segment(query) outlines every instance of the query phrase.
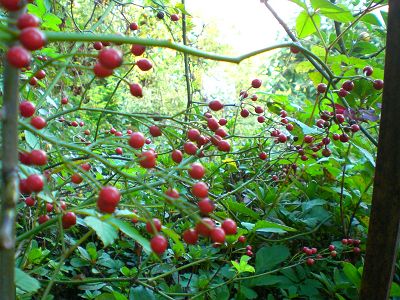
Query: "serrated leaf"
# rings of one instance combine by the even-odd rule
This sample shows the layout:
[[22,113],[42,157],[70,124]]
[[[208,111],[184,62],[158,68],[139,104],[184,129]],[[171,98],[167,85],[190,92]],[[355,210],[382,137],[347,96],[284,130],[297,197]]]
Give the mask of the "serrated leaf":
[[33,293],[37,291],[40,287],[40,285],[39,281],[29,275],[20,269],[16,268],[15,269],[15,283],[17,288],[27,293]]
[[86,225],[94,230],[103,243],[105,247],[113,243],[116,238],[118,237],[117,230],[111,225],[95,217],[89,216],[84,219]]
[[125,234],[129,236],[131,238],[139,243],[147,253],[151,252],[150,244],[148,240],[141,235],[135,228],[126,222],[116,218],[111,218],[106,221],[116,227]]
[[[302,11],[298,16],[296,20],[296,31],[299,38],[304,38],[316,32],[318,30],[317,29],[314,25],[312,20],[308,13],[306,11]],[[320,27],[320,18],[318,15],[314,15],[313,19],[315,23],[318,28]]]

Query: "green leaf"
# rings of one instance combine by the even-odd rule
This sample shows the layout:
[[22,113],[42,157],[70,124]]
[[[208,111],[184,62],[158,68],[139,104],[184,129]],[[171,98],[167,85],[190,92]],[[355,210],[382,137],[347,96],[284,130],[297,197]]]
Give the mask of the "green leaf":
[[266,271],[273,270],[271,269],[287,259],[290,255],[289,249],[285,246],[281,245],[275,245],[273,246],[268,246],[264,247],[257,251],[256,258],[256,269],[257,273],[261,273]]
[[304,3],[300,0],[289,0],[289,1],[294,3],[303,8],[303,9],[307,9],[307,7],[305,3]]
[[305,135],[310,134],[320,134],[321,132],[318,128],[314,128],[310,127],[307,125],[296,119],[287,117],[289,118],[286,119],[288,119],[292,122],[296,123],[302,130]]
[[150,244],[148,240],[141,235],[135,228],[128,223],[119,219],[115,218],[111,218],[107,220],[108,223],[113,225],[116,227],[125,234],[129,236],[131,238],[139,243],[147,253],[151,252]]
[[51,13],[46,13],[43,17],[43,22],[41,25],[42,28],[51,29],[55,31],[60,31],[59,26],[62,22],[62,20],[58,17],[55,15]]
[[357,148],[367,159],[371,164],[374,168],[375,166],[375,160],[371,153],[365,149],[352,142],[350,143]]
[[239,274],[245,272],[250,272],[254,273],[255,271],[254,267],[248,265],[248,261],[252,258],[250,257],[246,255],[245,255],[241,257],[240,262],[241,263],[234,262],[236,261],[231,261],[232,264]]
[[139,300],[137,299],[144,300],[154,300],[156,299],[154,294],[153,291],[142,286],[136,286],[138,287],[133,287],[130,289],[129,296],[129,300]]
[[373,13],[369,13],[365,15],[361,18],[361,21],[368,23],[373,25],[382,26],[381,20],[378,18],[376,14]]
[[40,287],[40,285],[39,281],[29,275],[20,269],[16,268],[15,269],[15,283],[17,288],[27,293],[33,293],[37,291]]
[[24,132],[25,136],[25,139],[29,146],[33,149],[36,149],[34,148],[39,147],[39,142],[37,138],[34,134],[29,131],[25,130]]
[[306,11],[302,11],[299,15],[296,20],[296,31],[299,38],[304,38],[316,32],[318,27],[319,30],[320,24],[320,17],[317,15],[314,16],[313,19],[317,27],[317,29],[314,25],[311,18],[307,12]]
[[391,287],[390,294],[391,297],[400,297],[400,287],[397,283],[393,282]]
[[351,12],[351,11],[346,8],[340,7],[336,5],[335,5],[328,0],[311,0],[311,4],[313,8],[317,11],[317,10],[323,15],[328,18],[336,21],[345,23],[350,22],[354,20],[354,18]]
[[111,225],[95,217],[93,217],[89,216],[84,219],[85,223],[91,228],[94,229],[99,238],[101,239],[105,247],[113,243],[116,238],[118,237],[117,230]]
[[251,209],[247,207],[246,206],[244,203],[240,203],[235,201],[230,200],[227,200],[223,201],[226,206],[227,206],[234,212],[246,215],[254,219],[259,219],[260,216],[255,212]]
[[169,236],[174,242],[175,244],[173,249],[178,256],[180,256],[185,253],[185,249],[183,244],[180,240],[180,234],[179,236],[176,232],[169,228],[165,227],[163,227],[162,230],[165,234]]
[[358,288],[360,287],[361,281],[361,276],[356,267],[350,263],[346,262],[343,262],[343,271],[348,279]]
[[269,232],[273,232],[284,233],[289,231],[292,232],[298,231],[297,230],[291,227],[273,222],[264,220],[260,220],[255,223],[255,224],[244,222],[241,223],[242,225],[243,226],[249,230],[254,231]]

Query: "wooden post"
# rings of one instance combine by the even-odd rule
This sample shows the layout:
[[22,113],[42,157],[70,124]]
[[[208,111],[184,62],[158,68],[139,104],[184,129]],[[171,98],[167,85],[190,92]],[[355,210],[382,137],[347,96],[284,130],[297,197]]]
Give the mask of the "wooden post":
[[389,7],[386,56],[382,109],[378,147],[378,151],[375,175],[373,195],[365,262],[360,294],[360,299],[377,300],[383,300],[389,297],[390,290],[396,258],[399,234],[400,216],[400,139],[397,125],[400,119],[400,0],[389,0]]

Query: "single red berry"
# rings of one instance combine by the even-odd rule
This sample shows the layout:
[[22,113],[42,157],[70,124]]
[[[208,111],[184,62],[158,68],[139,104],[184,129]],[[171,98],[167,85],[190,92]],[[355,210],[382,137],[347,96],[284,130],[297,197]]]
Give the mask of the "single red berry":
[[340,141],[344,143],[349,141],[350,138],[349,137],[346,133],[344,133],[340,135]]
[[81,166],[81,168],[85,171],[89,171],[91,169],[91,165],[88,163],[83,163]]
[[134,31],[139,29],[139,27],[137,23],[134,22],[129,25],[130,30],[133,30]]
[[247,245],[246,248],[246,250],[248,250],[252,251],[253,249],[251,245]]
[[219,128],[219,124],[217,119],[213,118],[208,118],[207,121],[207,125],[210,130],[215,131]]
[[[79,124],[80,127],[82,127],[86,124],[82,121],[80,121]],[[118,136],[120,136],[119,134]],[[122,133],[121,134],[122,136]]]
[[37,174],[33,174],[29,176],[28,176],[26,180],[26,184],[29,190],[33,192],[39,192],[43,189],[44,185],[44,180],[42,175]]
[[161,221],[159,219],[155,218],[153,218],[152,221],[153,222],[149,221],[146,223],[146,231],[151,234],[155,234],[161,231],[162,225]]
[[66,203],[64,201],[60,201],[60,207],[62,210],[66,210],[67,208]]
[[29,157],[31,164],[35,165],[40,166],[47,164],[47,155],[45,151],[39,149],[35,149],[34,151],[33,149],[29,155]]
[[204,112],[204,116],[207,118],[212,118],[212,116],[210,112],[206,112],[205,114]]
[[131,47],[131,53],[135,55],[136,56],[140,56],[145,52],[146,48],[145,46],[141,45],[133,44]]
[[213,145],[218,146],[218,144],[222,139],[222,137],[218,135],[215,135],[210,138],[212,139],[210,139]]
[[254,94],[251,96],[251,100],[253,101],[257,101],[258,100],[258,96]]
[[19,106],[19,108],[21,116],[27,118],[32,116],[35,112],[35,106],[33,103],[26,100],[22,102],[21,102]]
[[284,134],[282,133],[278,135],[278,141],[281,143],[283,143],[287,141],[287,136]]
[[251,250],[247,250],[246,253],[246,255],[252,257],[253,256],[253,252]]
[[137,149],[139,149],[143,147],[145,143],[145,138],[143,134],[139,132],[135,132],[131,134],[129,141],[129,145],[134,148]]
[[293,54],[296,54],[300,52],[300,49],[298,47],[292,46],[291,45],[290,50]]
[[98,196],[97,205],[100,211],[106,213],[113,213],[115,210],[120,200],[121,196],[118,190],[114,187],[110,186],[108,186],[101,188],[101,189]]
[[239,236],[238,241],[238,242],[243,243],[247,242],[246,241],[246,237],[242,235],[243,236]]
[[257,88],[261,87],[262,83],[263,82],[259,79],[253,79],[251,83],[251,85],[253,88]]
[[353,251],[355,254],[359,254],[361,251],[362,250],[358,247],[354,247],[353,250]]
[[216,243],[220,243],[221,244],[225,242],[225,232],[222,228],[218,227],[214,227],[210,232],[210,236],[212,241]]
[[111,44],[111,42],[107,41],[103,41],[101,42],[104,48],[105,47],[112,45]]
[[343,245],[347,245],[348,243],[348,239],[344,239],[346,238],[342,239],[342,241],[341,241]]
[[257,120],[259,123],[264,123],[266,119],[265,118],[264,116],[259,116],[258,115]]
[[22,8],[23,2],[20,0],[0,0],[0,5],[4,8],[9,11],[16,11]]
[[98,58],[101,65],[106,68],[110,69],[114,69],[120,66],[121,66],[123,60],[122,53],[122,52],[116,49],[112,48],[105,48],[107,49],[102,49],[99,53]]
[[117,147],[115,150],[115,153],[119,155],[122,155],[123,153],[123,149],[121,147]]
[[279,177],[278,176],[274,174],[272,177],[273,182],[274,181],[278,181]]
[[222,109],[223,109],[224,105],[223,103],[222,103],[218,100],[211,100],[213,101],[209,102],[209,105],[208,105],[210,109],[214,111],[218,111]]
[[151,69],[152,68],[152,64],[149,60],[145,59],[141,59],[137,61],[136,64],[139,68],[139,69],[143,71],[147,71]]
[[50,203],[46,203],[46,211],[48,212],[52,212],[53,210],[53,205]]
[[244,99],[248,97],[249,96],[247,91],[243,90],[239,92],[241,93],[239,94],[242,99]]
[[371,66],[367,66],[363,68],[363,74],[365,74],[367,76],[371,76],[373,72],[373,68]]
[[215,227],[215,224],[213,220],[209,218],[203,218],[196,226],[196,230],[198,233],[198,234],[206,237],[210,235],[210,231]]
[[46,72],[43,70],[39,70],[35,73],[35,77],[40,80],[44,79],[46,76]]
[[194,229],[187,229],[189,230],[185,230],[182,235],[184,240],[186,244],[190,244],[193,245],[197,243],[198,239],[198,234],[196,230]]
[[374,89],[378,90],[382,90],[384,86],[384,81],[380,79],[377,79],[373,81],[373,85]]
[[196,140],[200,137],[200,133],[199,130],[195,129],[189,129],[187,133],[187,136],[189,140],[194,141],[198,141]]
[[175,14],[172,14],[170,17],[172,21],[176,22],[179,21],[180,18],[179,15]]
[[73,121],[69,124],[74,127],[78,127],[78,125],[79,125],[77,121]]
[[339,124],[342,124],[345,120],[345,118],[343,114],[336,114],[336,119]]
[[45,119],[44,118],[40,116],[36,116],[31,119],[30,124],[37,129],[43,129],[46,125],[47,124]]
[[315,261],[314,259],[310,258],[309,257],[306,261],[306,263],[309,267],[310,266],[314,265]]
[[318,93],[322,94],[326,92],[327,88],[327,85],[323,83],[319,83],[321,84],[318,84],[317,89]]
[[29,207],[31,207],[35,205],[35,199],[32,197],[27,197],[25,200],[25,204]]
[[76,215],[72,212],[67,212],[67,213],[63,215],[62,220],[62,224],[64,229],[68,229],[76,224]]
[[330,256],[332,257],[336,257],[337,256],[337,252],[333,250],[333,251],[330,252]]
[[338,96],[341,97],[346,97],[349,93],[349,92],[342,88],[340,88],[340,90],[338,92]]
[[328,249],[330,250],[328,251],[333,251],[337,248],[333,245],[329,245]]
[[38,221],[39,224],[42,224],[50,220],[50,217],[47,215],[41,215],[43,216],[39,216]]
[[349,92],[353,90],[354,88],[354,82],[349,80],[346,81],[342,84],[342,88],[347,91]]
[[96,76],[100,78],[104,78],[112,75],[113,74],[113,70],[111,69],[109,69],[103,66],[101,63],[97,62],[94,67],[93,69],[95,76]]
[[218,121],[219,125],[223,126],[227,124],[227,120],[224,118],[222,118]]
[[229,218],[224,220],[221,226],[224,231],[225,231],[226,235],[233,235],[237,233],[237,225],[235,221]]
[[171,154],[172,160],[176,163],[180,163],[182,161],[183,157],[183,155],[181,151],[176,149],[174,150],[173,150]]
[[33,27],[28,27],[30,28],[26,28],[21,31],[19,36],[19,40],[24,47],[28,50],[32,51],[41,49],[46,43],[46,40],[44,35],[42,31],[37,28]]
[[195,155],[197,152],[198,148],[194,143],[190,142],[186,142],[184,145],[184,152],[190,155]]
[[139,98],[143,97],[143,93],[142,88],[139,84],[133,83],[134,84],[129,84],[130,90],[131,95],[132,95]]
[[23,13],[17,20],[17,27],[21,30],[30,27],[38,27],[40,23],[40,20],[34,15],[26,13]]
[[218,142],[218,150],[225,152],[229,152],[231,148],[230,144],[229,142],[225,140],[222,140]]
[[332,153],[330,149],[326,148],[325,147],[322,151],[322,155],[325,157],[330,157]]
[[350,126],[352,132],[357,132],[361,129],[360,128],[358,124],[352,124],[351,127]]
[[247,109],[242,109],[240,113],[240,115],[244,118],[248,117],[250,113],[249,112]]
[[83,180],[82,176],[78,175],[80,174],[74,173],[71,177],[71,182],[75,184],[80,184]]
[[22,68],[27,67],[30,65],[31,57],[31,53],[22,47],[18,46],[14,46],[10,48],[9,48],[7,52],[7,59],[8,63],[14,67],[18,68]]
[[147,150],[149,151],[142,152],[142,153],[138,155],[139,160],[139,164],[144,168],[149,168],[147,169],[154,168],[156,165],[156,153],[152,150]]
[[208,198],[205,198],[200,201],[199,201],[198,205],[200,212],[207,215],[208,214],[214,211],[215,207],[215,205],[213,201]]
[[255,108],[255,112],[259,114],[263,113],[264,111],[264,109],[260,106],[256,106]]
[[193,195],[199,198],[206,198],[208,195],[208,187],[206,183],[202,182],[196,182],[192,187],[192,191]]
[[152,248],[153,252],[159,255],[163,254],[166,250],[168,246],[168,242],[165,237],[164,237],[161,235],[157,235],[153,237],[150,242],[151,250]]
[[259,158],[262,160],[266,160],[268,156],[266,152],[262,152],[259,154]]
[[168,188],[165,192],[165,194],[169,197],[174,199],[178,199],[180,196],[179,192],[175,189],[171,188]]
[[31,77],[29,81],[29,84],[32,86],[37,86],[38,82],[38,79],[35,77]]
[[199,179],[203,178],[203,177],[205,173],[205,168],[201,165],[203,164],[197,163],[193,163],[188,171],[189,175],[194,179]]
[[19,152],[18,154],[18,158],[21,163],[25,165],[30,165],[32,164],[30,156],[30,153],[26,152]]
[[313,142],[314,138],[312,136],[308,135],[304,136],[304,142],[309,144]]
[[149,130],[150,134],[154,137],[158,137],[162,135],[162,133],[159,127],[155,125],[153,125],[149,127]]
[[99,51],[100,50],[103,48],[103,44],[100,42],[95,42],[93,45],[94,49]]
[[67,97],[63,97],[61,100],[61,104],[64,105],[68,104],[68,98]]

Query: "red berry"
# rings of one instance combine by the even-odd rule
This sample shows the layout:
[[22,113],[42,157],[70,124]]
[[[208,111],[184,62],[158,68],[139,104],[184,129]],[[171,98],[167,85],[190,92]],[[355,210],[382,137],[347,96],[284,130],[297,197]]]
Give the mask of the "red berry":
[[79,174],[75,173],[71,176],[71,182],[73,182],[75,184],[80,184],[83,180],[83,179]]
[[50,220],[50,217],[47,215],[41,215],[43,216],[39,216],[38,221],[39,224],[42,224]]
[[113,74],[113,70],[111,69],[109,69],[103,66],[101,63],[97,62],[94,67],[93,69],[95,76],[102,78],[104,78],[112,75]]
[[18,68],[22,68],[30,66],[31,56],[30,52],[19,46],[12,46],[7,52],[7,59],[8,63],[14,67]]
[[138,155],[139,159],[139,164],[144,168],[154,168],[156,165],[156,153],[152,150],[147,150],[149,151],[142,152],[142,153]]
[[33,27],[28,27],[30,28],[26,28],[21,31],[19,36],[19,40],[24,47],[28,50],[32,51],[41,49],[46,43],[46,40],[44,35],[42,31],[37,28]]
[[263,160],[267,159],[267,155],[268,157],[267,153],[263,152],[262,151],[259,155],[259,158]]
[[340,88],[340,90],[338,92],[338,96],[341,97],[346,97],[349,93],[349,92],[342,88]]
[[142,87],[138,84],[134,83],[129,85],[130,89],[131,96],[132,95],[136,97],[140,97],[139,98],[143,97]]
[[251,250],[247,250],[246,253],[246,255],[252,257],[253,256],[253,252]]
[[333,250],[333,251],[330,252],[330,256],[332,257],[336,257],[337,256],[337,252]]
[[359,254],[361,251],[362,250],[358,247],[354,247],[353,250],[353,251],[355,254]]
[[129,25],[130,30],[133,30],[134,31],[139,29],[139,27],[137,23],[134,22]]
[[318,93],[322,94],[326,92],[327,88],[327,85],[323,83],[319,83],[321,84],[318,84],[317,89]]
[[48,212],[52,212],[53,210],[53,205],[50,203],[46,203],[46,211]]
[[342,239],[342,241],[341,241],[343,245],[347,245],[348,243],[348,239]]
[[32,192],[32,191],[28,185],[27,179],[20,179],[19,184],[19,190],[21,194],[31,194]]
[[67,213],[63,215],[62,220],[62,224],[64,229],[67,229],[75,225],[76,223],[76,215],[72,212],[67,212]]
[[187,133],[187,136],[189,140],[193,141],[197,141],[197,140],[200,136],[200,132],[196,129],[189,129]]
[[195,155],[198,149],[198,148],[194,143],[190,142],[186,142],[184,145],[184,152],[190,155]]
[[172,14],[170,17],[172,21],[177,22],[175,21],[179,21],[180,18],[179,15],[175,14]]
[[25,165],[30,165],[32,164],[30,156],[30,153],[26,152],[19,152],[18,154],[18,158],[21,163]]
[[149,60],[145,59],[141,59],[137,61],[136,64],[139,68],[139,69],[143,71],[147,71],[151,69],[152,68],[152,64]]
[[176,189],[170,188],[166,190],[165,193],[168,197],[175,199],[178,199],[180,197],[179,193]]
[[25,200],[25,204],[29,207],[30,207],[34,206],[35,202],[35,199],[32,197],[27,197]]
[[300,49],[294,46],[292,46],[291,45],[290,50],[293,54],[296,54],[300,52]]
[[314,265],[315,261],[314,259],[310,258],[309,257],[306,261],[307,265],[310,266]]
[[264,109],[260,106],[256,106],[255,108],[255,112],[259,114],[264,112]]
[[374,89],[378,90],[382,90],[384,86],[384,81],[382,80],[378,79],[373,81],[373,85]]
[[139,149],[143,147],[145,143],[145,138],[143,134],[139,132],[135,132],[131,134],[129,141],[129,145],[134,148],[137,149]]
[[217,227],[215,228],[214,228],[210,231],[210,235],[211,239],[213,242],[221,244],[225,242],[225,232],[222,228],[218,227]]
[[199,201],[198,205],[200,212],[204,214],[208,214],[212,212],[215,208],[215,205],[213,201],[208,198],[205,198],[200,201]]
[[22,8],[22,1],[20,0],[0,0],[0,5],[4,8],[9,11],[16,11]]
[[141,45],[139,45],[135,44],[131,46],[131,53],[135,55],[136,56],[140,56],[145,52],[146,48],[145,46]]
[[337,248],[333,245],[329,245],[328,249],[330,250],[328,251],[333,251]]
[[262,83],[263,82],[259,79],[253,79],[251,83],[251,85],[253,88],[257,88],[261,87]]
[[189,230],[185,230],[182,235],[184,240],[186,244],[191,244],[193,245],[197,243],[198,239],[198,234],[196,230],[194,229],[187,229]]
[[218,144],[222,139],[223,138],[218,135],[215,135],[211,137],[211,141],[213,145],[218,146]]
[[19,108],[21,116],[27,118],[32,116],[35,112],[35,106],[33,103],[26,100],[22,102],[21,102],[19,106]]
[[218,150],[225,152],[229,152],[231,148],[230,144],[229,142],[225,140],[222,140],[218,142]]
[[347,91],[349,92],[353,90],[354,88],[354,83],[352,81],[348,80],[346,81],[342,84],[342,88]]
[[35,116],[37,117],[33,117],[30,122],[32,126],[39,130],[44,128],[46,125],[46,121],[43,117],[39,116]]
[[26,184],[29,190],[33,192],[39,192],[43,189],[44,185],[44,183],[43,176],[38,174],[33,174],[29,176],[28,176],[26,180]]
[[68,104],[68,98],[67,97],[63,97],[61,100],[61,104],[64,105]]
[[206,183],[202,182],[196,182],[192,187],[192,191],[193,195],[199,198],[206,198],[208,195],[208,187]]
[[360,128],[358,124],[352,124],[351,127],[350,126],[352,132],[357,132],[361,129]]
[[248,97],[249,96],[247,91],[242,90],[240,93],[241,98],[244,99]]
[[32,150],[30,154],[29,153],[29,157],[31,164],[35,165],[40,166],[47,164],[47,155],[45,151],[41,150]]
[[116,49],[112,48],[107,48],[100,51],[98,57],[100,64],[104,67],[110,69],[114,69],[120,66],[121,66],[123,58],[122,57],[122,52]]
[[115,150],[115,153],[119,155],[122,155],[123,153],[123,149],[121,147],[117,147]]
[[173,150],[171,154],[172,160],[176,163],[180,163],[182,161],[183,157],[183,155],[181,151],[176,149],[174,150]]
[[246,241],[246,237],[242,235],[243,236],[239,236],[238,241],[238,242],[243,243],[247,242]]
[[263,116],[259,116],[258,115],[257,120],[259,123],[264,123],[265,121],[265,117]]
[[35,73],[35,77],[40,80],[45,78],[46,76],[46,72],[43,70],[39,70]]
[[240,115],[244,118],[248,117],[249,115],[249,111],[246,109],[242,109],[240,113]]
[[251,100],[253,101],[257,101],[258,99],[257,94],[256,96],[255,94],[251,96]]
[[95,42],[93,45],[94,49],[99,51],[100,50],[103,48],[103,44],[100,42]]
[[219,124],[217,119],[213,118],[208,118],[207,121],[207,125],[210,130],[215,131],[219,128]]
[[200,179],[204,176],[205,172],[205,170],[203,166],[199,163],[193,163],[190,168],[188,172],[190,176],[194,179]]
[[156,254],[160,255],[164,253],[168,246],[168,242],[165,237],[164,237],[160,235],[156,235],[151,239],[150,244],[151,248]]
[[313,142],[314,138],[311,136],[307,135],[305,136],[304,137],[304,142],[309,144]]
[[97,205],[100,211],[106,213],[113,213],[120,200],[121,196],[118,190],[114,187],[110,186],[106,186],[101,189],[98,196]]
[[64,201],[60,201],[60,207],[62,210],[66,210],[67,207],[65,202]]
[[29,84],[32,86],[36,86],[38,83],[38,79],[35,77],[31,77],[29,81]]
[[221,228],[225,231],[226,235],[233,235],[237,233],[237,226],[235,221],[229,218],[227,219],[225,219],[221,226],[223,227]]
[[350,138],[349,137],[347,134],[344,133],[340,135],[340,141],[344,143],[349,141]]
[[286,135],[281,133],[281,134],[278,135],[278,141],[282,143],[283,143],[287,141],[287,136]]
[[246,247],[246,251],[247,250],[253,251],[251,250],[253,249],[251,245],[247,245]]
[[322,155],[325,157],[327,157],[331,156],[332,153],[330,149],[326,148],[325,147],[322,151]]
[[158,137],[162,135],[162,133],[159,127],[155,125],[153,125],[149,127],[149,130],[150,134],[154,137]]
[[103,41],[101,42],[104,47],[110,46],[111,44],[112,43],[107,41]]
[[371,66],[367,66],[363,68],[363,74],[365,74],[367,76],[371,76],[373,72],[373,68]]
[[17,27],[21,30],[30,27],[38,27],[40,23],[40,20],[34,15],[26,13],[23,13],[17,20]]
[[198,233],[198,234],[206,237],[210,235],[210,231],[215,227],[215,224],[213,220],[209,218],[203,218],[196,226],[196,230]]
[[85,171],[89,171],[91,169],[91,165],[89,163],[85,163],[81,165],[81,168]]
[[218,121],[219,125],[223,126],[227,124],[227,120],[224,118],[222,118]]
[[150,221],[149,220],[146,224],[146,231],[151,234],[155,234],[160,231],[161,231],[162,225],[161,221],[158,219],[157,218],[153,218],[152,222]]
[[209,103],[209,108],[214,111],[218,111],[222,109],[223,109],[224,105],[223,103],[222,103],[218,100],[214,100],[210,102]]

